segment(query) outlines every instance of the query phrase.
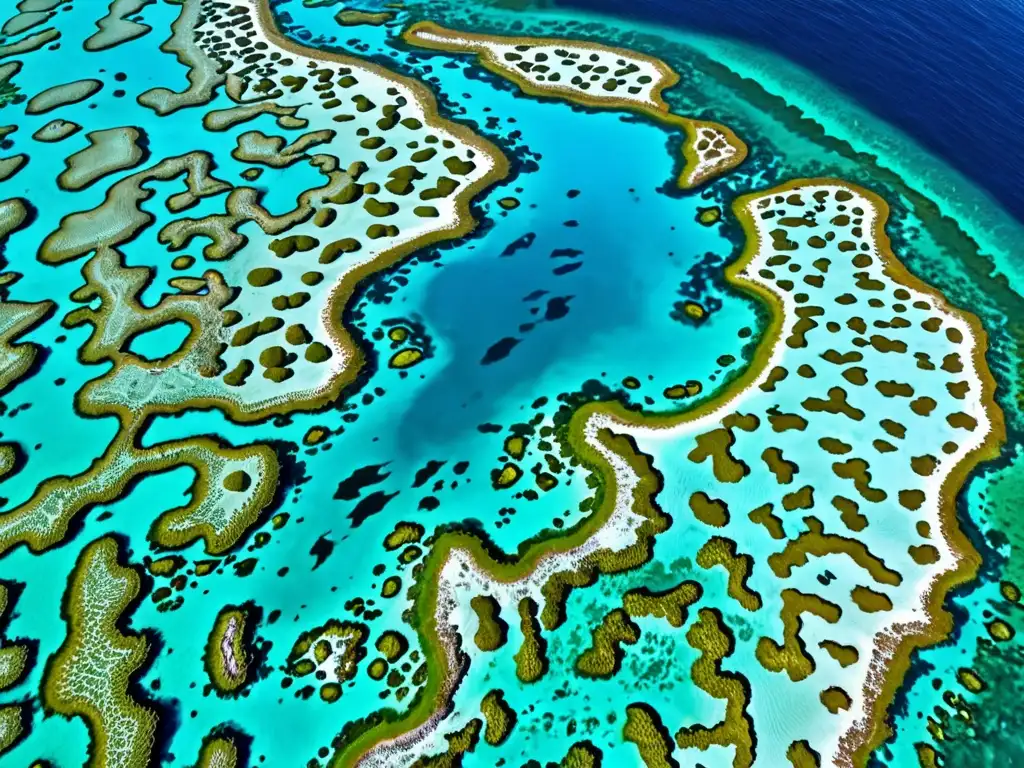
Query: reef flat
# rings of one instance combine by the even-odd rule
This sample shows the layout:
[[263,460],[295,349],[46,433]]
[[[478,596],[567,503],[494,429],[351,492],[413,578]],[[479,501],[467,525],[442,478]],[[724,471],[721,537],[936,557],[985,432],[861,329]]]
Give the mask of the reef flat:
[[577,766],[940,765],[964,758],[976,729],[1011,757],[995,726],[1020,640],[1012,507],[1019,450],[1020,295],[972,221],[946,219],[915,177],[902,177],[781,99],[709,54],[711,44],[625,21],[436,0],[348,5],[316,0],[115,0],[101,4],[24,0],[4,23],[0,52],[0,650],[0,753],[14,764],[144,766]]
[[[244,55],[240,52],[269,50],[270,39],[247,6],[187,0],[183,5],[172,39],[194,74],[206,70],[207,81],[180,94],[154,88],[138,96],[139,103],[162,114],[210,100],[214,84],[224,84],[241,114],[204,119],[206,125],[223,131],[268,110],[281,114],[278,125],[310,130],[291,142],[253,130],[238,134],[235,158],[272,167],[286,167],[304,158],[324,177],[324,185],[300,194],[292,213],[275,217],[259,204],[259,192],[213,179],[209,156],[198,152],[164,159],[113,184],[98,209],[68,214],[40,246],[39,259],[56,264],[94,252],[83,271],[88,281],[74,296],[80,303],[98,299],[100,305],[69,313],[64,325],[90,324],[95,332],[81,354],[82,362],[113,361],[111,371],[81,391],[76,407],[85,415],[118,415],[123,431],[87,474],[48,482],[23,506],[0,518],[2,547],[29,541],[35,550],[59,542],[71,516],[101,500],[112,501],[137,476],[187,463],[200,475],[192,505],[161,519],[152,535],[166,546],[182,546],[201,530],[212,553],[231,547],[271,501],[278,479],[274,454],[257,446],[234,456],[210,441],[192,441],[140,453],[134,446],[151,416],[198,407],[219,407],[241,421],[329,403],[357,374],[362,360],[337,318],[355,283],[363,276],[430,242],[463,234],[472,227],[466,200],[505,170],[504,156],[458,127],[438,120],[426,90],[374,67],[341,57],[326,57],[327,69],[310,57],[296,56],[286,41],[275,41],[276,52]],[[150,279],[150,269],[125,267],[117,246],[134,238],[154,221],[139,205],[152,194],[142,185],[172,178],[186,171],[190,191],[166,200],[173,214],[230,189],[224,215],[172,219],[156,236],[173,251],[188,246],[197,236],[211,239],[203,254],[214,262],[228,259],[244,247],[261,248],[274,265],[249,267],[241,292],[232,292],[216,270],[188,282],[177,279],[178,294],[167,295],[154,307],[143,307],[137,298]],[[88,133],[89,147],[69,157],[57,186],[72,192],[142,160],[138,130],[126,128]],[[191,327],[186,345],[161,360],[149,361],[122,351],[133,338],[176,321]],[[68,97],[49,96],[26,107],[29,114],[92,95],[84,86]],[[363,149],[345,171],[331,148],[357,143]],[[403,155],[363,125],[368,121],[406,141]],[[257,221],[265,238],[252,240],[236,231],[245,221]],[[354,114],[346,113],[331,87],[350,90]],[[313,76],[319,101],[315,108],[300,93]],[[359,205],[359,214],[338,218],[338,206]],[[403,204],[421,181],[419,199],[431,205]],[[220,487],[247,495],[243,502],[225,499]],[[12,336],[29,325],[28,320],[11,322]],[[250,379],[256,358],[264,376]],[[22,351],[22,368],[32,360]],[[248,350],[257,338],[261,350]]]
[[[500,606],[540,604],[546,630],[559,628],[567,589],[591,583],[598,574],[639,566],[650,556],[650,540],[687,510],[649,508],[653,471],[611,450],[598,436],[603,429],[627,435],[640,446],[651,440],[696,464],[671,497],[685,500],[698,524],[689,526],[688,546],[700,530],[720,529],[695,556],[700,568],[728,570],[728,594],[750,613],[775,610],[783,626],[782,643],[773,638],[771,619],[762,619],[766,634],[744,644],[764,669],[798,683],[814,675],[809,700],[820,698],[828,715],[805,714],[786,729],[770,719],[762,721],[750,697],[771,696],[774,680],[733,676],[743,684],[724,694],[714,680],[722,658],[740,653],[717,612],[701,613],[713,637],[687,636],[697,650],[729,646],[710,669],[694,664],[693,683],[730,703],[720,725],[685,727],[674,736],[679,748],[732,746],[735,766],[754,765],[754,743],[761,758],[776,762],[805,749],[836,765],[857,765],[882,736],[882,717],[914,646],[946,635],[949,619],[940,610],[945,591],[974,574],[978,556],[957,525],[952,491],[979,461],[995,456],[1004,437],[1002,415],[993,402],[994,382],[984,361],[985,337],[977,321],[910,276],[892,254],[883,228],[888,209],[878,196],[839,182],[806,180],[740,198],[734,207],[749,236],[746,252],[727,272],[728,279],[766,302],[774,318],[748,371],[720,396],[681,416],[638,418],[615,408],[583,409],[575,413],[577,455],[601,457],[595,469],[604,476],[604,504],[564,539],[540,542],[513,562],[497,561],[471,533],[444,533],[426,561],[415,608],[422,645],[435,651],[443,674],[406,720],[388,720],[363,733],[336,761],[339,765],[412,764],[451,710],[451,696],[471,673],[464,638],[480,632],[479,620],[460,610],[460,595],[481,596]],[[812,558],[821,558],[842,575],[816,581],[794,574]],[[908,355],[916,365],[900,368],[907,381],[888,379],[890,355]],[[869,413],[889,413],[870,429],[854,429]],[[756,456],[758,429],[770,430],[772,444]],[[754,558],[736,552],[764,551],[772,546],[755,575]],[[545,662],[523,682],[558,673]],[[901,397],[899,412],[881,406]],[[809,614],[822,618],[829,627],[802,619]],[[636,625],[623,638],[636,643]],[[841,663],[819,668],[829,656]]]
[[118,542],[111,538],[102,538],[83,550],[66,592],[64,612],[69,631],[66,640],[49,662],[43,689],[44,702],[48,709],[68,717],[75,716],[84,718],[92,734],[91,752],[98,765],[146,765],[153,748],[157,717],[152,709],[136,701],[129,689],[136,675],[150,654],[150,643],[143,637],[123,634],[118,627],[119,617],[140,594],[140,579],[136,571],[121,564]]
[[254,677],[256,662],[251,646],[259,611],[252,605],[241,606],[226,606],[218,613],[216,621],[210,633],[204,656],[204,663],[212,685],[219,694],[230,695],[240,692]]
[[591,107],[636,111],[682,129],[686,135],[683,151],[685,166],[678,179],[681,189],[697,187],[715,176],[729,171],[741,163],[747,155],[746,145],[725,125],[673,115],[660,93],[676,84],[679,75],[661,61],[632,51],[561,39],[514,38],[473,34],[446,29],[430,22],[420,22],[403,31],[403,40],[414,45],[441,51],[475,53],[488,70],[513,81],[526,93],[567,99]]

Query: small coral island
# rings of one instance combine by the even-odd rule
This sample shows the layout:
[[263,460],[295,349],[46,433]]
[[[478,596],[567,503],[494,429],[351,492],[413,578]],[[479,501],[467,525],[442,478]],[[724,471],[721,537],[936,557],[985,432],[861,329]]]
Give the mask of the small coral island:
[[218,613],[215,624],[209,636],[203,658],[203,664],[214,690],[220,695],[228,696],[240,694],[248,683],[252,682],[257,671],[258,663],[253,645],[255,626],[259,620],[260,610],[250,603],[240,606],[226,606]]

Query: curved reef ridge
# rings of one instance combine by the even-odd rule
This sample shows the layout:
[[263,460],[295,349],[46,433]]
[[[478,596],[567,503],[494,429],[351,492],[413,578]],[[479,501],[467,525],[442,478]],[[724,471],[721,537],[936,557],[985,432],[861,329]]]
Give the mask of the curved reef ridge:
[[[980,559],[956,523],[955,499],[968,474],[981,461],[995,456],[1005,437],[1004,419],[993,398],[995,385],[985,362],[986,337],[979,321],[912,276],[892,253],[884,229],[889,209],[879,196],[840,180],[799,180],[736,200],[735,211],[747,234],[747,248],[727,272],[729,283],[763,302],[772,317],[749,369],[718,394],[684,415],[643,415],[614,404],[592,404],[579,409],[568,426],[568,441],[601,481],[593,514],[563,536],[524,545],[518,557],[506,558],[474,534],[457,530],[439,534],[420,574],[412,616],[430,669],[423,693],[403,715],[388,709],[342,732],[333,766],[407,765],[474,711],[454,704],[462,680],[473,674],[475,653],[467,641],[479,626],[469,598],[484,595],[507,607],[535,602],[548,632],[564,621],[564,601],[570,588],[592,584],[598,574],[638,567],[652,556],[651,540],[667,529],[669,519],[655,503],[662,478],[637,447],[688,457],[686,476],[670,498],[690,497],[689,509],[665,509],[678,524],[707,535],[704,569],[723,564],[729,591],[752,616],[763,616],[764,633],[747,641],[731,632],[719,612],[701,608],[699,587],[686,593],[685,605],[701,609],[686,638],[703,655],[691,670],[695,685],[728,700],[726,720],[713,727],[690,726],[675,733],[678,748],[732,745],[737,766],[752,765],[754,754],[774,765],[802,755],[818,755],[839,766],[860,765],[888,733],[883,716],[906,670],[912,649],[943,639],[952,626],[941,605],[948,589],[974,576]],[[762,683],[769,699],[775,679],[807,715],[796,722],[765,720],[750,698],[751,681],[739,672],[720,673],[722,659],[744,653],[771,673]],[[819,582],[803,566],[819,558],[840,575]],[[534,619],[533,644],[542,654],[544,643]],[[769,556],[756,564],[744,553],[768,550]]]
[[[24,680],[33,665],[34,655],[34,645],[23,639],[13,640],[4,636],[14,613],[14,606],[23,585],[0,583],[0,692],[6,692],[14,688]],[[27,735],[31,721],[29,704],[25,702],[4,702],[0,707],[0,756],[5,754]]]
[[[268,446],[229,447],[204,437],[141,448],[152,417],[214,407],[241,423],[327,406],[356,378],[365,360],[341,318],[358,282],[429,244],[463,236],[476,226],[468,204],[479,192],[508,174],[508,161],[498,149],[463,126],[440,118],[433,95],[420,83],[359,59],[302,47],[279,34],[266,3],[184,0],[165,49],[190,67],[185,92],[154,88],[138,96],[138,103],[163,115],[210,102],[220,87],[237,106],[208,113],[202,123],[211,130],[227,130],[268,112],[295,138],[242,131],[231,154],[254,172],[308,162],[323,183],[298,194],[294,210],[274,216],[260,203],[265,191],[231,184],[213,176],[213,156],[201,150],[159,159],[111,184],[98,207],[66,215],[38,249],[41,262],[59,264],[86,256],[85,283],[71,298],[85,305],[66,316],[65,326],[92,325],[93,333],[80,352],[81,363],[113,363],[108,372],[87,383],[76,397],[76,411],[88,417],[117,415],[121,429],[103,456],[81,475],[47,479],[25,503],[0,515],[0,552],[23,543],[38,552],[62,541],[73,519],[94,504],[115,501],[138,477],[188,465],[198,473],[191,504],[163,515],[154,525],[150,537],[163,547],[182,547],[201,537],[213,555],[235,547],[276,496],[279,470],[276,454]],[[141,207],[158,186],[185,174],[186,189],[165,199],[171,218],[157,233],[158,242],[175,251],[206,238],[203,256],[221,268],[169,281],[173,291],[147,307],[140,297],[153,278],[152,268],[125,266],[121,248],[151,226],[157,217]],[[134,168],[146,158],[130,136],[112,167],[101,156],[107,133],[88,133],[93,146],[68,158],[76,179],[62,173],[57,183],[67,191],[100,181],[114,168]],[[175,352],[153,361],[128,351],[132,341],[174,322],[189,325],[189,335]],[[40,320],[51,305],[9,304],[9,339]],[[224,212],[191,219],[181,212],[225,193]],[[31,363],[33,346],[6,347],[24,369]],[[181,268],[193,265],[193,257],[182,257]]]
[[735,168],[747,155],[746,145],[726,126],[717,123],[697,120],[674,114],[661,93],[678,82],[679,75],[661,60],[633,51],[578,40],[496,36],[447,29],[426,20],[404,30],[402,37],[409,44],[433,50],[476,54],[484,67],[493,73],[510,80],[529,95],[560,98],[590,107],[633,111],[682,129],[685,135],[683,151],[685,166],[677,181],[680,188],[691,189]]
[[5,392],[18,382],[31,368],[38,354],[38,345],[26,342],[16,343],[17,339],[40,324],[53,313],[55,305],[50,301],[32,303],[5,301],[0,300],[0,393]]

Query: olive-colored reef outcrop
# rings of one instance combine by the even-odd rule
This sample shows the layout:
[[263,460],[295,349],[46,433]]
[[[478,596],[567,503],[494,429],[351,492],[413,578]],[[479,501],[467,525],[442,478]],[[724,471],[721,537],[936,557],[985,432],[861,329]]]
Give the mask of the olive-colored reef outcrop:
[[239,606],[226,606],[218,613],[213,627],[208,638],[203,658],[204,667],[214,689],[221,695],[233,695],[238,693],[253,679],[256,665],[252,643],[255,623],[258,619],[258,611],[252,603]]
[[0,393],[5,392],[18,382],[30,369],[38,354],[38,346],[31,342],[24,341],[19,343],[17,339],[41,323],[53,313],[54,302],[46,301],[35,303],[16,302],[0,300]]
[[67,638],[48,663],[42,690],[43,703],[47,710],[69,717],[81,717],[91,733],[91,752],[96,765],[144,766],[150,763],[158,719],[153,708],[136,700],[131,690],[151,651],[151,642],[147,637],[120,629],[121,617],[139,597],[141,585],[138,571],[121,563],[121,548],[116,538],[106,537],[94,541],[82,551],[68,584],[63,607],[63,616],[68,628]]
[[[0,692],[7,693],[23,682],[30,670],[34,656],[32,644],[22,639],[15,640],[6,637],[21,585],[10,583],[0,583]],[[30,704],[26,702],[7,701],[0,705],[0,755],[5,754],[29,733],[31,719]]]

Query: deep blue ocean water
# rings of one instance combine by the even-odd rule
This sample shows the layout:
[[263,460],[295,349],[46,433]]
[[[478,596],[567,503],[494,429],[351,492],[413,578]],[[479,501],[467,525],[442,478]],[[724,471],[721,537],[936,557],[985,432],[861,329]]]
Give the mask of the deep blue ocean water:
[[830,0],[736,0],[728,3],[712,0],[556,0],[563,9],[578,8],[732,38],[770,50],[807,69],[842,90],[884,120],[902,129],[997,198],[1018,220],[1024,220],[1024,158],[1020,157],[1021,120],[1024,110],[1024,4],[1018,0],[896,0],[849,2]]

